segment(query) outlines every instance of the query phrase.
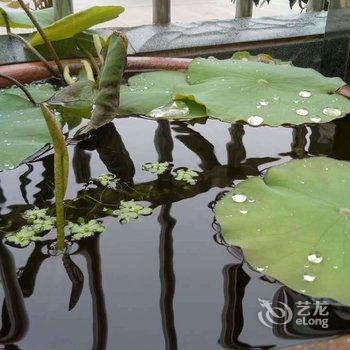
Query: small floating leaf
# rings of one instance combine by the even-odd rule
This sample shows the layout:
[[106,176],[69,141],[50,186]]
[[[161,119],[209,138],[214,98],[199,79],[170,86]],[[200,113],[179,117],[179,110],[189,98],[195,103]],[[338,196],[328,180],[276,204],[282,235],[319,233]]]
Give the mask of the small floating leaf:
[[[294,160],[269,170],[264,178],[254,177],[240,183],[232,193],[228,194],[216,204],[215,214],[220,224],[225,241],[229,244],[241,247],[245,257],[252,266],[268,266],[264,272],[297,291],[301,291],[314,297],[324,297],[331,298],[345,304],[350,305],[350,296],[348,292],[350,285],[349,269],[350,265],[350,163],[322,157],[317,157],[304,160]],[[245,201],[243,207],[241,201],[231,199],[241,197],[254,198],[255,202]],[[242,215],[242,211],[248,211],[247,215]]]
[[179,170],[175,170],[175,174],[174,176],[175,180],[179,181],[183,181],[186,182],[191,185],[195,185],[195,184],[197,181],[196,177],[200,176],[199,175],[196,171],[185,169],[177,169]]
[[96,233],[102,233],[105,231],[105,227],[99,221],[95,220],[91,220],[86,223],[85,222],[81,217],[78,224],[70,222],[68,226],[70,228],[72,236],[72,240],[79,240],[93,236]]
[[120,223],[124,224],[128,223],[131,219],[138,219],[140,215],[141,216],[145,216],[149,215],[153,212],[152,208],[146,207],[139,203],[134,201],[135,200],[132,200],[128,201],[121,201],[120,204],[119,210],[116,211],[116,215],[117,215],[120,222]]
[[37,236],[37,232],[35,231],[33,227],[27,226],[23,226],[21,230],[17,233],[6,236],[5,241],[21,247],[25,247],[29,245],[32,241],[33,242],[40,240],[40,237]]
[[120,181],[119,180],[115,175],[111,174],[102,174],[96,179],[92,179],[91,182],[97,181],[98,182],[103,186],[107,186],[114,182]]
[[160,163],[159,162],[155,163],[147,163],[142,166],[142,170],[159,175],[162,174],[169,169],[172,165],[172,164],[168,162],[164,162]]
[[48,210],[46,209],[34,209],[30,210],[27,210],[23,215],[24,218],[27,219],[28,224],[32,224],[35,220],[40,219],[46,219],[49,217],[47,213]]

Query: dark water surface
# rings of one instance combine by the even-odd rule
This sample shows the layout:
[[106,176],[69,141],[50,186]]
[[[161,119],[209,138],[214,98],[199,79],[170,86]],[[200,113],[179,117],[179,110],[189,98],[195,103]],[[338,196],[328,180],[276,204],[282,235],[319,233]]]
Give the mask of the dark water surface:
[[[86,219],[101,218],[107,229],[102,235],[83,240],[77,245],[72,246],[70,256],[49,256],[47,246],[54,239],[54,232],[46,236],[44,241],[23,249],[14,248],[4,244],[0,246],[2,288],[0,292],[1,316],[0,342],[4,349],[39,350],[75,350],[98,349],[144,350],[167,349],[196,350],[237,349],[280,347],[350,330],[350,311],[338,304],[330,308],[329,326],[326,331],[318,327],[298,326],[293,323],[268,327],[259,322],[258,313],[263,310],[258,299],[285,302],[293,308],[296,301],[312,300],[293,292],[260,274],[243,262],[238,250],[226,247],[222,242],[211,208],[215,199],[234,184],[250,176],[258,175],[268,168],[295,158],[322,155],[350,161],[350,119],[344,119],[325,125],[271,128],[235,125],[209,120],[204,124],[190,125],[180,122],[170,124],[165,121],[156,122],[135,118],[125,118],[99,130],[93,138],[69,147],[71,160],[67,207],[68,218],[74,222],[80,215]],[[18,228],[22,222],[19,215],[33,206],[44,207],[53,205],[53,154],[49,151],[35,161],[14,170],[0,173],[0,226]],[[193,187],[174,180],[167,174],[159,176],[142,171],[142,163],[171,160],[175,167],[186,167],[200,172],[198,183]],[[133,199],[144,200],[155,209],[152,215],[121,225],[116,218],[107,216],[103,208],[117,209],[119,201]],[[85,192],[83,184],[105,172],[115,173],[122,184],[118,189],[89,188]],[[66,270],[73,276],[73,285]]]

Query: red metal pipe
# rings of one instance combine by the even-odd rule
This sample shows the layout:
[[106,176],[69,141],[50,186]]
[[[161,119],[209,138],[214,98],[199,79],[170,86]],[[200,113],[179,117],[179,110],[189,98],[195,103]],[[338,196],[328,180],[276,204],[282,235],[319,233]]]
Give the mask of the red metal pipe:
[[[52,74],[42,62],[28,62],[24,63],[20,63],[0,66],[0,73],[10,76],[24,84],[36,81],[51,78]],[[186,70],[192,59],[174,58],[152,57],[128,57],[127,71],[154,70]],[[71,74],[77,74],[82,66],[79,59],[62,60],[62,65],[69,65]],[[0,88],[8,87],[11,83],[4,79],[0,79]],[[50,61],[53,67],[57,67],[54,62]]]

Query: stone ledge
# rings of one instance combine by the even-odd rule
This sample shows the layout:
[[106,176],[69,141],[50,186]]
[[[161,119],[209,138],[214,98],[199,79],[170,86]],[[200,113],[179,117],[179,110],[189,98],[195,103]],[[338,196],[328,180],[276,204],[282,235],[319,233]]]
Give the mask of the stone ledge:
[[[324,35],[327,16],[327,12],[319,12],[280,17],[273,17],[246,19],[238,19],[172,24],[163,27],[159,26],[147,25],[131,28],[109,28],[96,31],[105,35],[116,29],[124,31],[129,39],[129,55],[146,55],[193,56],[204,49],[214,53],[217,48],[228,46],[232,52],[232,45],[244,44],[257,47],[262,46],[264,42],[296,40],[305,41],[320,38]],[[8,64],[17,62],[34,61],[35,57],[23,49],[22,45],[15,39],[2,35],[0,39],[0,64]],[[68,56],[64,52],[70,51],[61,42],[54,43],[63,58],[76,58],[81,56],[79,50]]]
[[171,24],[165,27],[148,25],[127,29],[125,31],[128,37],[131,51],[135,54],[150,54],[154,52],[174,51],[173,50],[229,45],[240,43],[244,43],[284,39],[298,38],[323,35],[325,31],[327,16],[327,12],[319,12],[317,13],[308,13],[291,16],[225,20],[186,23],[178,24]]

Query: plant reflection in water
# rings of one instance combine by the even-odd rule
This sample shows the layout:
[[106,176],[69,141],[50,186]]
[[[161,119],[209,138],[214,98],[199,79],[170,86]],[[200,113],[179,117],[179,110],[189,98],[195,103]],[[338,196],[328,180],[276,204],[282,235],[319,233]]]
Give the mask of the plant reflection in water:
[[[169,172],[157,175],[156,179],[139,183],[134,180],[136,167],[114,123],[98,129],[91,138],[73,146],[73,169],[76,182],[82,184],[88,183],[92,173],[91,164],[91,152],[95,151],[110,173],[120,179],[120,187],[114,188],[96,186],[79,190],[76,198],[66,201],[67,220],[83,217],[87,221],[108,216],[104,208],[116,210],[121,200],[147,201],[153,209],[160,207],[158,219],[160,227],[159,247],[160,309],[166,349],[177,350],[179,338],[175,328],[174,301],[176,283],[173,258],[173,240],[172,233],[177,223],[172,211],[175,203],[194,197],[215,188],[228,189],[234,182],[259,174],[272,163],[278,161],[277,157],[247,158],[243,140],[245,128],[242,124],[228,125],[230,139],[226,145],[227,163],[221,164],[212,144],[188,124],[181,122],[158,121],[153,142],[159,158],[148,161],[173,162],[174,139],[199,157],[198,181],[190,186],[175,180]],[[51,237],[36,243],[24,267],[16,271],[12,254],[6,244],[1,243],[1,277],[5,294],[2,315],[1,343],[15,344],[25,335],[28,324],[28,318],[23,299],[32,297],[37,276],[43,264],[53,258],[46,249],[55,241]],[[92,302],[93,326],[93,340],[92,349],[107,349],[108,324],[105,299],[102,285],[100,243],[103,236],[96,235],[79,241],[61,257],[72,286],[68,308],[72,311],[78,303],[85,283],[89,285]],[[281,298],[289,303],[304,297],[293,293],[281,285],[272,282],[253,270],[236,254],[232,257],[233,263],[223,267],[225,304],[223,309],[222,332],[219,342],[225,348],[257,346],[272,346],[275,338],[267,336],[271,344],[248,344],[240,340],[245,328],[246,306],[243,301],[250,282],[274,292],[274,298]],[[334,123],[309,127],[299,126],[293,129],[293,141],[291,150],[279,156],[297,158],[323,154],[342,159],[350,159],[350,153],[345,151],[349,141],[346,121],[340,120]],[[19,178],[23,203],[9,206],[1,218],[1,231],[8,232],[18,229],[23,223],[19,219],[24,211],[31,208],[28,191],[33,181],[31,175],[36,166],[41,165],[43,179],[35,185],[34,206],[45,207],[53,200],[53,182],[52,155],[45,154],[24,166],[25,170]],[[338,328],[326,333],[317,329],[307,335],[299,329],[277,328],[273,330],[276,338],[303,338],[328,336],[350,328],[349,324],[341,318],[341,307],[335,306],[333,310]],[[81,263],[77,256],[82,256],[85,260],[88,281],[84,280]],[[6,199],[4,192],[0,187],[0,206],[5,210]],[[270,334],[271,330],[267,329],[263,331]],[[114,225],[119,225],[116,219]],[[342,309],[345,314],[349,311]]]

